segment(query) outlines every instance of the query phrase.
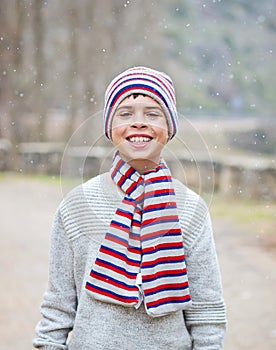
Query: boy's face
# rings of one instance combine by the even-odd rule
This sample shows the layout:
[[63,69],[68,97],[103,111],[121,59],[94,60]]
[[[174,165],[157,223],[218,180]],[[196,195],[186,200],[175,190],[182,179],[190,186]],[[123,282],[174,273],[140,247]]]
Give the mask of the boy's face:
[[168,129],[165,115],[160,105],[155,100],[148,96],[138,95],[135,96],[131,95],[122,101],[119,105],[114,115],[112,123],[111,138],[114,145],[119,151],[120,154],[123,159],[137,169],[136,164],[140,167],[141,163],[145,165],[145,169],[153,163],[158,164],[160,160],[160,155],[162,150],[168,139]]

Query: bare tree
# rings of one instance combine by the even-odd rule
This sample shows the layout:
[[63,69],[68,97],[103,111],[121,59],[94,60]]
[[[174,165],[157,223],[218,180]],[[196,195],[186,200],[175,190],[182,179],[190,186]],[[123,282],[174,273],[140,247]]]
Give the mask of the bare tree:
[[44,0],[37,0],[32,3],[33,15],[33,23],[34,45],[34,52],[33,56],[35,69],[35,74],[34,95],[33,106],[34,110],[38,117],[38,121],[37,140],[41,141],[45,140],[46,113],[46,108],[43,91],[44,92],[46,83],[44,55],[43,53],[45,34],[45,29],[43,17],[43,12]]
[[67,124],[65,132],[65,139],[68,140],[72,134],[74,130],[76,124],[76,120],[79,107],[79,88],[80,90],[79,81],[79,75],[80,71],[79,66],[79,56],[80,52],[79,45],[79,8],[78,4],[74,1],[72,1],[68,9],[67,14],[68,20],[69,42],[69,58],[68,75],[67,77],[69,90],[68,117]]
[[0,124],[1,128],[1,135],[9,138],[15,146],[20,139],[20,134],[21,130],[20,126],[19,113],[22,103],[23,87],[21,81],[20,72],[22,67],[23,47],[23,42],[22,37],[24,21],[24,9],[22,1],[18,0],[13,0],[11,1],[5,0],[0,2],[0,12],[1,34],[0,42],[1,44],[1,71],[0,88],[1,116],[1,120]]

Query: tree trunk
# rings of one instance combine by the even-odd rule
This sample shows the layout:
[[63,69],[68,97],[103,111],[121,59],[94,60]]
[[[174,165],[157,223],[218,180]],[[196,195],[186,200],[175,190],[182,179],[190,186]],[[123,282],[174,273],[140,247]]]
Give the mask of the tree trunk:
[[38,117],[37,138],[38,141],[44,141],[46,138],[45,130],[46,126],[46,113],[47,109],[46,108],[45,101],[43,93],[46,88],[45,71],[44,66],[48,63],[44,61],[44,56],[43,52],[44,44],[44,37],[45,33],[43,15],[43,8],[44,0],[35,0],[32,5],[33,9],[33,22],[34,44],[34,62],[36,74],[35,80],[34,105],[34,110]]

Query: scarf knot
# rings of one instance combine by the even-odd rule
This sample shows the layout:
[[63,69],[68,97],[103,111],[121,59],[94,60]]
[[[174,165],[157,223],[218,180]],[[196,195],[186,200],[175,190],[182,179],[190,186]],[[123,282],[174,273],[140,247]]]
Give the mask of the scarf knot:
[[153,317],[162,316],[176,311],[185,309],[190,306],[191,300],[189,292],[184,250],[175,197],[170,171],[163,161],[154,169],[141,175],[133,168],[121,159],[116,152],[110,172],[112,180],[124,192],[124,197],[119,208],[117,209],[102,243],[86,284],[86,290],[94,298],[106,302],[118,304],[125,306],[133,306],[138,308],[143,300],[148,314]]

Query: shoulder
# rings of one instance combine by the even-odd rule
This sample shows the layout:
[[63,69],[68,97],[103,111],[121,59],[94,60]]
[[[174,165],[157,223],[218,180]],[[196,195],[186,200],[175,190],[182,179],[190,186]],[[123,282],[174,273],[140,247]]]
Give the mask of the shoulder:
[[80,215],[81,213],[91,209],[91,207],[99,205],[104,201],[106,202],[108,198],[114,196],[116,193],[116,189],[115,189],[108,173],[103,173],[79,185],[74,188],[67,194],[59,205],[59,209],[62,215],[65,215],[70,210],[71,215],[75,213]]
[[201,212],[202,213],[206,213],[208,210],[207,206],[205,202],[201,196],[189,188],[177,179],[173,179],[173,184],[176,196],[177,201],[177,205],[180,211],[184,210],[189,212],[190,211],[196,210]]
[[104,192],[107,186],[110,182],[109,177],[109,173],[104,173],[90,179],[87,181],[75,187],[66,194],[61,203],[61,206],[63,206],[72,202],[72,201],[76,202],[82,200],[86,197],[93,196],[97,196]]
[[110,222],[110,218],[113,214],[116,200],[116,191],[108,172],[95,177],[72,189],[65,197],[61,203],[58,210],[69,239],[74,239],[83,234],[89,234],[94,232],[93,230],[99,231],[106,221]]

